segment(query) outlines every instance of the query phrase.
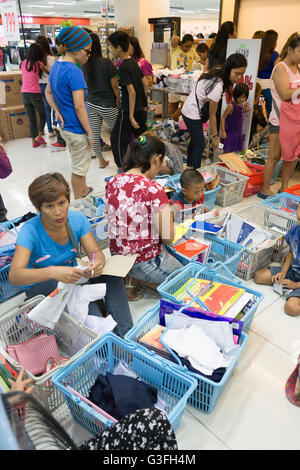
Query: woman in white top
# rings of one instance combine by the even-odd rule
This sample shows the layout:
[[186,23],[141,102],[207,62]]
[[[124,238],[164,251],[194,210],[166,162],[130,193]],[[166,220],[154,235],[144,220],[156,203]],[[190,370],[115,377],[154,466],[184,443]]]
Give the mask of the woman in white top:
[[[240,54],[231,54],[227,59],[222,67],[216,67],[201,75],[193,90],[188,97],[183,107],[182,112],[183,119],[190,134],[190,140],[187,151],[187,166],[196,169],[200,168],[202,155],[205,147],[205,143],[203,131],[203,122],[206,122],[209,116],[210,125],[212,133],[212,142],[215,149],[219,147],[220,139],[218,133],[216,112],[217,114],[218,104],[224,92],[228,92],[231,96],[233,85],[241,80],[248,64],[244,55]],[[206,118],[203,114],[207,114]]]
[[296,135],[300,128],[300,107],[299,103],[300,83],[300,33],[294,33],[288,40],[283,49],[280,56],[282,60],[274,67],[271,79],[270,88],[272,96],[272,110],[269,117],[269,128],[270,136],[269,153],[268,158],[264,167],[264,183],[262,191],[257,195],[264,199],[275,194],[271,191],[270,184],[272,176],[276,163],[282,158],[283,162],[281,171],[282,175],[282,182],[279,192],[284,191],[288,186],[289,180],[294,168],[294,162],[298,155],[300,140],[300,135]]
[[[49,135],[51,137],[57,136],[53,129],[53,125],[55,124],[55,114],[48,103],[45,96],[45,91],[49,78],[49,74],[43,73],[39,83],[43,100],[46,115],[46,119]],[[51,50],[49,42],[47,38],[43,35],[39,35],[36,39],[36,43],[37,43],[42,47],[43,51],[43,62],[50,70],[56,59]]]

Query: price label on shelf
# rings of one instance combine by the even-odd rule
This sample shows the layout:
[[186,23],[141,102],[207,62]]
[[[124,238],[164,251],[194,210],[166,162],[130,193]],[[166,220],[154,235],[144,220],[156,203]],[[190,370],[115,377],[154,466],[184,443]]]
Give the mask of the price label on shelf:
[[18,14],[16,2],[11,0],[0,3],[0,9],[2,20],[4,36],[7,41],[19,41],[20,39],[19,27],[18,18]]

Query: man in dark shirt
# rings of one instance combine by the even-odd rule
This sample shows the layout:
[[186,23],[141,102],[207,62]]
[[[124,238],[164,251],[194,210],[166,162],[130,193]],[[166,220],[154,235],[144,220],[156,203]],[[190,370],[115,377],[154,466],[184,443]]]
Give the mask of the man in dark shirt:
[[129,47],[129,38],[128,34],[122,31],[117,31],[110,35],[108,39],[113,57],[117,57],[122,61],[118,71],[121,90],[121,106],[116,123],[111,134],[111,144],[115,162],[120,170],[122,166],[122,160],[127,151],[131,135],[133,134],[137,137],[147,130],[147,99],[148,87],[147,80],[143,75],[135,59],[129,57],[128,51]]

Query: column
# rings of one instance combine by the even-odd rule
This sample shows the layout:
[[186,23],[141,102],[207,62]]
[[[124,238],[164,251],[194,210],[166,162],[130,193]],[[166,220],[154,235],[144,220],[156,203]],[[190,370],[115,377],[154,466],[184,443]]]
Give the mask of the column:
[[127,27],[134,26],[134,34],[139,40],[146,59],[150,60],[151,39],[150,26],[148,22],[148,18],[162,17],[166,17],[170,16],[170,0],[115,0],[115,15],[117,26],[120,27],[125,26]]

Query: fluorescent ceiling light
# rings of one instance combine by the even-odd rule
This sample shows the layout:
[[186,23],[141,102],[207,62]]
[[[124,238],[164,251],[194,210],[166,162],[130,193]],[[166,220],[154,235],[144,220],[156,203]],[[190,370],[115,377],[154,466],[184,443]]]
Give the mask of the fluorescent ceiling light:
[[47,5],[75,5],[76,3],[75,1],[69,2],[56,2],[52,1],[47,3],[49,4]]
[[31,5],[27,5],[27,7],[32,8],[53,8],[53,6],[46,5],[30,4]]
[[215,9],[211,8],[213,9],[209,8],[205,8],[204,11],[219,12],[219,9]]

